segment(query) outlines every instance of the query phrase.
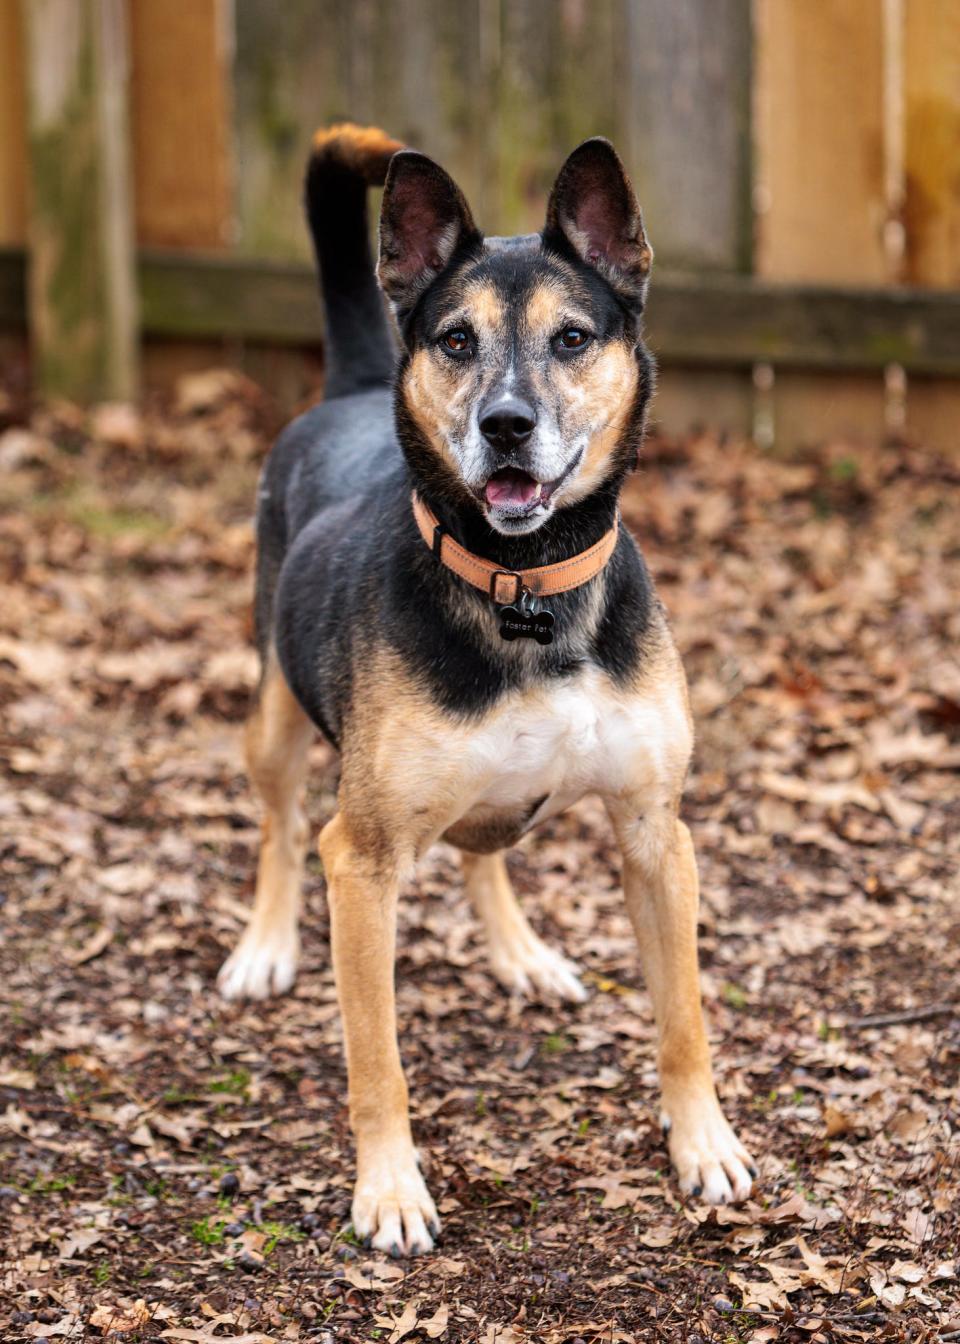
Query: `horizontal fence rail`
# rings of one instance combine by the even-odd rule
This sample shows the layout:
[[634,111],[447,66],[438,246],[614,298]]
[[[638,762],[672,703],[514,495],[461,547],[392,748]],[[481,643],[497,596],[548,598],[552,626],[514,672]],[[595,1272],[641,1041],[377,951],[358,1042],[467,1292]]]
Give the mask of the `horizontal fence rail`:
[[[898,364],[909,374],[960,376],[960,293],[899,288],[868,289],[779,284],[735,275],[692,276],[665,271],[655,276],[649,299],[648,341],[659,358],[668,363],[740,368],[766,362],[778,367],[870,372]],[[192,255],[181,252],[140,251],[137,262],[142,330],[146,336],[173,339],[236,339],[286,345],[311,345],[322,341],[323,327],[315,272],[306,265],[224,255]],[[25,253],[18,248],[0,250],[0,324],[26,325]]]

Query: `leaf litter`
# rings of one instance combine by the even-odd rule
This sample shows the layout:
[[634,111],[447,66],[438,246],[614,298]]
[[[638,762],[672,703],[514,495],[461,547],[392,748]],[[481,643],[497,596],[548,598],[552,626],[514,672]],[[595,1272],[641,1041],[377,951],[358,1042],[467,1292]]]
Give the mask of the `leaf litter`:
[[[957,1137],[960,769],[960,466],[910,445],[831,445],[786,460],[710,436],[651,440],[624,504],[669,611],[689,675],[699,744],[684,804],[701,862],[701,972],[720,1092],[728,1113],[760,1162],[761,1180],[746,1205],[714,1210],[680,1201],[659,1133],[651,1016],[619,891],[617,859],[599,806],[590,801],[547,826],[510,856],[514,882],[538,929],[580,961],[592,997],[578,1009],[509,1001],[491,979],[450,849],[436,847],[401,904],[397,1005],[417,1137],[446,1229],[435,1256],[398,1264],[356,1246],[348,1227],[352,1159],[322,873],[315,857],[307,865],[303,967],[294,993],[274,1003],[228,1006],[215,995],[215,972],[243,926],[257,851],[257,811],[242,772],[240,739],[257,672],[251,649],[252,500],[276,417],[263,392],[241,376],[218,370],[183,382],[174,398],[143,407],[0,411],[0,746],[0,902],[3,1035],[0,1045],[0,1330],[5,1338],[532,1341],[960,1339]],[[308,802],[317,829],[334,808],[335,772],[318,745]]]

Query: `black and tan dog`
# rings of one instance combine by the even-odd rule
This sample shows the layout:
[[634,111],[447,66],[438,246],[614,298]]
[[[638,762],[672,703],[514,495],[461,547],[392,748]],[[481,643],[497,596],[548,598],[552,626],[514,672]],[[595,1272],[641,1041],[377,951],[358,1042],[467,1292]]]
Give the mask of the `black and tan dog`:
[[[603,796],[622,852],[625,893],[658,1023],[663,1115],[682,1190],[718,1203],[748,1195],[755,1169],[718,1107],[702,1018],[696,950],[698,887],[692,839],[677,813],[693,741],[684,674],[643,559],[617,518],[620,490],[637,457],[653,373],[639,327],[652,257],[632,188],[611,145],[597,138],[578,147],[563,165],[552,192],[542,235],[483,239],[459,190],[441,167],[374,130],[343,125],[318,135],[307,175],[307,207],[321,271],[329,347],[326,399],[283,433],[265,467],[259,499],[256,616],[264,679],[247,737],[250,774],[266,809],[253,918],[219,978],[227,997],[284,992],[293,981],[298,957],[298,910],[307,827],[299,806],[308,749],[317,727],[341,751],[340,809],[318,840],[328,885],[334,967],[345,1032],[350,1110],[359,1163],[352,1218],[357,1234],[394,1253],[428,1251],[439,1223],[414,1152],[395,1024],[394,971],[397,896],[420,855],[441,836],[463,850],[466,885],[487,933],[493,970],[509,989],[583,998],[576,970],[532,932],[511,891],[503,850],[588,792]],[[367,243],[366,186],[384,182],[378,274],[403,338],[398,364]]]

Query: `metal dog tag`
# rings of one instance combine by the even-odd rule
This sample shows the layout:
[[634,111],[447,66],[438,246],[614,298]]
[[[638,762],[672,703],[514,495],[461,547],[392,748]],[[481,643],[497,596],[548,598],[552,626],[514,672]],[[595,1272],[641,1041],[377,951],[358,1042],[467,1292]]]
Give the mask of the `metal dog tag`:
[[546,609],[536,611],[524,612],[513,605],[501,609],[500,637],[509,642],[519,638],[532,638],[542,645],[548,645],[553,643],[555,619],[553,613]]

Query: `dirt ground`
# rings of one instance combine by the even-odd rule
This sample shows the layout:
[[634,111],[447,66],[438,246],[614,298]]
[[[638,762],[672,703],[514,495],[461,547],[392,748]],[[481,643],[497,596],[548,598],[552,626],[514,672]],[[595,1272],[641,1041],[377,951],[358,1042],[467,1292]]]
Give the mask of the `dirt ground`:
[[[236,1007],[217,998],[215,973],[241,930],[254,875],[258,817],[241,768],[240,734],[256,673],[250,638],[252,500],[273,417],[262,393],[233,374],[185,378],[174,403],[136,414],[121,408],[24,412],[0,399],[0,926],[0,1237],[0,1338],[153,1340],[576,1341],[960,1340],[958,829],[960,825],[960,467],[903,444],[861,452],[840,444],[786,461],[733,441],[651,442],[625,509],[668,606],[688,670],[700,738],[684,806],[700,854],[702,978],[721,1098],[762,1169],[752,1202],[718,1212],[679,1200],[657,1124],[652,1022],[618,888],[618,865],[601,809],[591,801],[545,827],[510,857],[515,883],[537,928],[582,965],[592,995],[581,1008],[511,1002],[491,978],[450,850],[432,851],[402,903],[398,975],[401,1042],[425,1167],[446,1226],[434,1256],[398,1263],[358,1247],[348,1227],[352,1159],[322,873],[314,857],[307,876],[304,963],[294,993],[278,1002]],[[309,809],[316,828],[332,813],[335,783],[318,748]]]

